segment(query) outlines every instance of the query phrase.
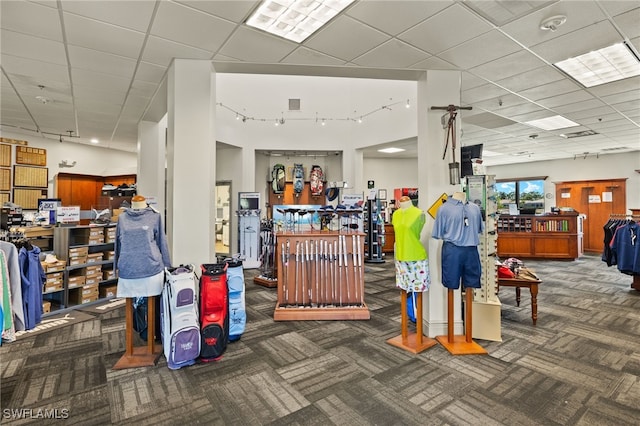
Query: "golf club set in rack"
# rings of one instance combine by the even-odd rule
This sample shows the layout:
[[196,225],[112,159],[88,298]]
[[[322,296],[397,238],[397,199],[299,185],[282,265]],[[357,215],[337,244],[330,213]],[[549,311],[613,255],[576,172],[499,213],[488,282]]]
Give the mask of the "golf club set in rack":
[[364,301],[364,235],[360,233],[339,233],[327,231],[301,234],[279,234],[277,241],[278,281],[278,301],[274,315],[274,320],[302,320],[369,319],[370,313]]
[[[331,205],[327,205],[315,208],[309,208],[289,207],[276,209],[278,212],[284,216],[284,232],[298,232],[310,230],[315,231],[314,221],[316,213],[320,220],[320,229],[327,231],[362,231],[363,227],[363,221],[362,216],[363,210],[358,204],[348,207],[340,204],[335,206]],[[333,219],[339,219],[337,222]]]
[[262,219],[260,225],[260,236],[259,234],[261,251],[259,259],[261,263],[260,268],[260,275],[254,278],[254,282],[260,285],[272,288],[277,286],[277,275],[275,259],[275,245],[276,237],[274,229],[274,223],[273,219]]

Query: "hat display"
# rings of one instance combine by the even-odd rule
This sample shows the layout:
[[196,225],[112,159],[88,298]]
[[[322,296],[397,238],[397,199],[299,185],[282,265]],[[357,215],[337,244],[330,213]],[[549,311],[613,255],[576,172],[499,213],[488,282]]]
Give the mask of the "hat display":
[[340,189],[336,187],[331,187],[326,189],[325,194],[328,201],[330,202],[334,200],[338,197]]

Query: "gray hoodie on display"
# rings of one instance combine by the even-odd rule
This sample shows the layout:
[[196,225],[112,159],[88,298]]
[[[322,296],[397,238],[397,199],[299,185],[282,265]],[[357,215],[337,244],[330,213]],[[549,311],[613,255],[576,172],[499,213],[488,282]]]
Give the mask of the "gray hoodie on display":
[[119,215],[116,233],[115,258],[119,276],[126,279],[138,279],[152,276],[162,272],[165,267],[171,267],[171,263],[168,245],[162,224],[161,215],[150,207],[141,210],[127,209]]

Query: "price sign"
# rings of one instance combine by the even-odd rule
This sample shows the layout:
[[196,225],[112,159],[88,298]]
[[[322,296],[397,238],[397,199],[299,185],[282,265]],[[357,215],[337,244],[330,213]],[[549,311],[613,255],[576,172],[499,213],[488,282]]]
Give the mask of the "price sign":
[[71,223],[80,221],[80,206],[65,206],[61,207],[58,207],[57,212],[57,221],[60,223]]

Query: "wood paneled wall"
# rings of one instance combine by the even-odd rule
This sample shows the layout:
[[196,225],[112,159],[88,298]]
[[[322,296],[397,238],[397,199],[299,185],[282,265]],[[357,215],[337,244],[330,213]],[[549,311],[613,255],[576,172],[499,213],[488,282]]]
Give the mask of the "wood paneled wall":
[[80,206],[81,210],[88,210],[98,205],[103,185],[109,183],[115,186],[122,184],[130,185],[136,182],[136,175],[99,176],[63,173],[59,173],[56,177],[55,182],[55,195],[51,198],[60,198],[64,206]]

